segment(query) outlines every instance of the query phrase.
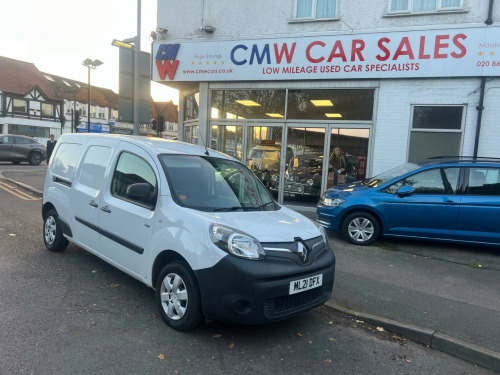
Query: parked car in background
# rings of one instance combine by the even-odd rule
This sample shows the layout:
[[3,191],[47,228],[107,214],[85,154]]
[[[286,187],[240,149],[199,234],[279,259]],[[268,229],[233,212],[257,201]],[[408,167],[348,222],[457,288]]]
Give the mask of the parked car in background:
[[[289,164],[285,175],[284,186],[284,196],[292,198],[297,197],[304,197],[319,198],[321,187],[322,170],[323,156],[315,154],[303,154],[294,157]],[[276,181],[275,189],[278,190],[278,181]]]
[[[248,167],[264,184],[267,188],[271,190],[274,183],[278,180],[276,176],[279,176],[280,157],[281,145],[277,144],[261,144],[263,145],[258,145],[252,148],[248,156],[247,163]],[[293,151],[290,147],[286,147],[286,164],[288,165],[290,161],[294,156]]]
[[346,183],[326,191],[319,200],[317,208],[317,221],[329,230],[342,232],[345,238],[354,244],[367,245],[376,240],[380,235],[493,245],[500,245],[500,158],[442,157],[428,159],[419,163],[408,163],[371,178],[350,184]]
[[46,159],[46,145],[40,142],[34,138],[21,135],[11,135],[8,134],[4,135],[0,135],[0,161],[9,161],[18,164],[22,162],[28,162],[32,165],[38,166],[42,161]]

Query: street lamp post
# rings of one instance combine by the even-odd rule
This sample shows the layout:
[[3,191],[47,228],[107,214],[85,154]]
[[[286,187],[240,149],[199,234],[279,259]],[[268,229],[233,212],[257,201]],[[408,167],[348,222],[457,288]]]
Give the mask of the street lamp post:
[[98,66],[102,65],[104,63],[97,59],[93,60],[89,58],[86,58],[82,63],[82,65],[87,67],[88,69],[88,111],[87,113],[88,117],[87,128],[87,132],[90,133],[90,102],[91,98],[90,89],[90,68],[94,69]]

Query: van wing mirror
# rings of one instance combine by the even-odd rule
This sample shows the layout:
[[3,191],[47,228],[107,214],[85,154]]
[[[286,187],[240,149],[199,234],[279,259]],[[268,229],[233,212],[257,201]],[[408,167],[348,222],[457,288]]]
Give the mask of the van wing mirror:
[[398,196],[403,197],[403,196],[407,196],[412,194],[415,192],[415,188],[411,186],[404,185],[399,188],[397,192]]
[[148,183],[135,183],[128,186],[128,187],[126,191],[126,197],[132,200],[141,201],[139,202],[149,203],[148,201],[150,194],[151,189],[151,185]]

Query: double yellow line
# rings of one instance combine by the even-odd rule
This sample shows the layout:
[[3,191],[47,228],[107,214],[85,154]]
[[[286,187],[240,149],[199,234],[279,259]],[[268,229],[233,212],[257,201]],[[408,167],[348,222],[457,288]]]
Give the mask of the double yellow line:
[[24,200],[39,200],[42,198],[38,198],[31,195],[22,191],[16,187],[8,184],[2,181],[0,181],[0,189],[2,189],[8,192],[13,195],[18,197]]

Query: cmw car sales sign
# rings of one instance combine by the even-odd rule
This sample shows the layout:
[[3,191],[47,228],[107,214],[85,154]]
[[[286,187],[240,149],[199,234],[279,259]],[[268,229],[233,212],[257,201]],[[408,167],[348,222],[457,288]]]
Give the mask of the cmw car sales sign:
[[363,34],[317,36],[229,41],[158,41],[153,44],[152,77],[154,81],[222,81],[277,80],[344,79],[447,77],[488,76],[500,76],[500,27],[482,27],[481,28],[453,29]]

